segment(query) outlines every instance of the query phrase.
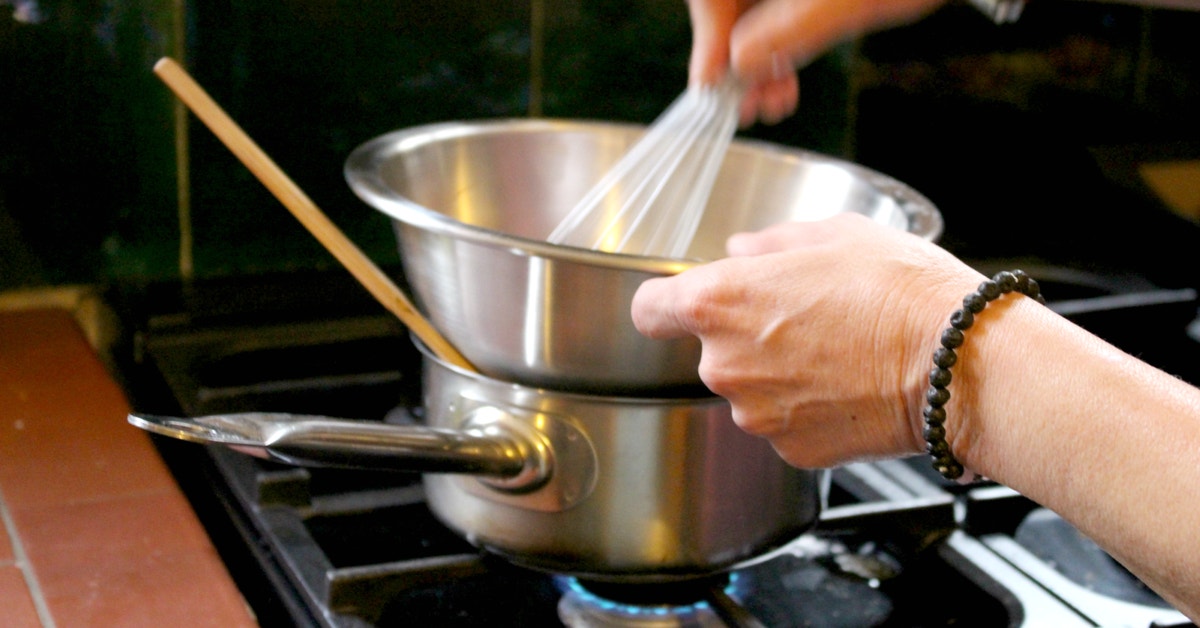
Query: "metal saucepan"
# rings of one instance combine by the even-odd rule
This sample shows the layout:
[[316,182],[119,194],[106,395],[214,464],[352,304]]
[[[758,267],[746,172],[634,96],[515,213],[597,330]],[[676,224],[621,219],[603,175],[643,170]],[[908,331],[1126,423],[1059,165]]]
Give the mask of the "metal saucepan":
[[814,525],[820,512],[818,473],[789,467],[765,440],[745,434],[731,421],[729,404],[717,397],[674,399],[603,397],[549,391],[496,380],[442,362],[423,349],[425,425],[407,426],[290,415],[252,414],[181,418],[130,415],[130,422],[150,431],[186,440],[222,444],[251,454],[295,464],[354,466],[422,471],[430,507],[439,519],[473,543],[528,567],[598,579],[640,582],[674,580],[713,573],[781,546]]
[[701,347],[696,339],[650,340],[637,333],[628,314],[633,293],[646,278],[669,275],[723,256],[725,239],[734,232],[758,229],[787,220],[814,220],[842,212],[857,212],[932,240],[941,234],[942,218],[932,203],[905,184],[861,166],[811,152],[752,141],[736,141],[730,146],[687,261],[629,256],[547,244],[544,239],[571,208],[644,131],[644,126],[529,119],[435,124],[385,134],[358,147],[346,161],[345,176],[360,199],[393,218],[405,275],[416,303],[434,325],[482,374],[527,385],[607,395],[707,395],[697,373]]

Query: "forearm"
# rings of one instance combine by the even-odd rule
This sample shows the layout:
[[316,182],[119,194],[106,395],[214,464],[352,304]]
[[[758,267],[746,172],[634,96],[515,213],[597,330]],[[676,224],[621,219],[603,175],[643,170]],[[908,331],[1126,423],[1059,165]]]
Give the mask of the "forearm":
[[1200,529],[1200,485],[1195,478],[1200,465],[1200,391],[1120,351],[1028,299],[1013,297],[981,314],[967,336],[950,390],[958,398],[950,404],[952,445],[968,468],[1001,482],[1061,514],[1195,620],[1200,612]]

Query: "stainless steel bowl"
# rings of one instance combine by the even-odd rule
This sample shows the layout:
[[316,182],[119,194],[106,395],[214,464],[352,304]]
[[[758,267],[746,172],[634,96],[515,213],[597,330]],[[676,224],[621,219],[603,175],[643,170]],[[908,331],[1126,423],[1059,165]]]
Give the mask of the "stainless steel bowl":
[[859,165],[811,152],[767,143],[739,140],[730,147],[687,260],[629,256],[547,244],[544,239],[572,207],[642,133],[645,127],[608,123],[525,119],[435,124],[396,131],[371,140],[356,149],[347,160],[344,176],[359,198],[393,219],[405,275],[417,306],[460,352],[485,375],[526,385],[590,393],[664,396],[706,393],[697,371],[701,349],[696,339],[650,340],[637,333],[628,311],[635,290],[648,278],[674,274],[724,255],[724,242],[730,234],[791,220],[817,220],[842,212],[855,212],[932,240],[941,234],[942,219],[935,206],[909,186]]

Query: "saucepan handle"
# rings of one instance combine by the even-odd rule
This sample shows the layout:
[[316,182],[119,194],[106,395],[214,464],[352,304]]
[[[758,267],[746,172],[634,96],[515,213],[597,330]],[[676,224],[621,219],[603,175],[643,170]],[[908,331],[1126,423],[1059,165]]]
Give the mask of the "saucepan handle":
[[214,415],[191,418],[132,414],[127,418],[131,424],[154,433],[187,441],[223,445],[249,455],[299,466],[328,466],[420,472],[468,474],[486,476],[487,484],[498,490],[521,492],[534,490],[546,483],[553,474],[551,454],[545,438],[534,428],[500,411],[481,410],[466,417],[460,430],[280,413],[245,413]]

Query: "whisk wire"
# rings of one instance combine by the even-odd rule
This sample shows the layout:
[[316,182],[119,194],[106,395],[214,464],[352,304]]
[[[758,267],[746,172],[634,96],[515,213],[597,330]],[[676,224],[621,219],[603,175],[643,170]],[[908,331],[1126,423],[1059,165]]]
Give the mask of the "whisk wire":
[[[653,155],[661,151],[664,138],[668,136],[677,120],[686,116],[686,109],[679,104],[691,94],[686,91],[649,127],[646,132],[587,193],[572,209],[548,237],[548,242],[579,246],[594,247],[596,242],[588,239],[587,234],[603,234],[605,225],[614,227],[615,218],[605,222],[605,212],[598,211],[613,204],[604,202],[611,197],[614,202],[620,205],[619,194],[637,178],[646,174],[637,170],[641,164],[657,162]],[[634,179],[628,179],[632,170]]]
[[[639,235],[638,229],[650,219],[657,219],[657,231],[672,227],[671,213],[679,207],[675,202],[686,189],[681,185],[670,185],[691,179],[691,167],[695,154],[692,150],[700,138],[700,131],[707,123],[711,108],[706,100],[698,102],[698,117],[683,120],[683,128],[672,135],[661,151],[661,159],[657,160],[645,172],[622,209],[622,215],[637,208],[618,245],[619,250],[627,250],[632,239]],[[621,225],[613,224],[610,229]],[[657,207],[657,211],[649,210]]]
[[692,87],[679,96],[598,182],[580,200],[547,238],[549,242],[615,252],[680,258],[685,255],[702,217],[726,151],[736,130],[736,109],[742,92],[732,80],[715,87]]

